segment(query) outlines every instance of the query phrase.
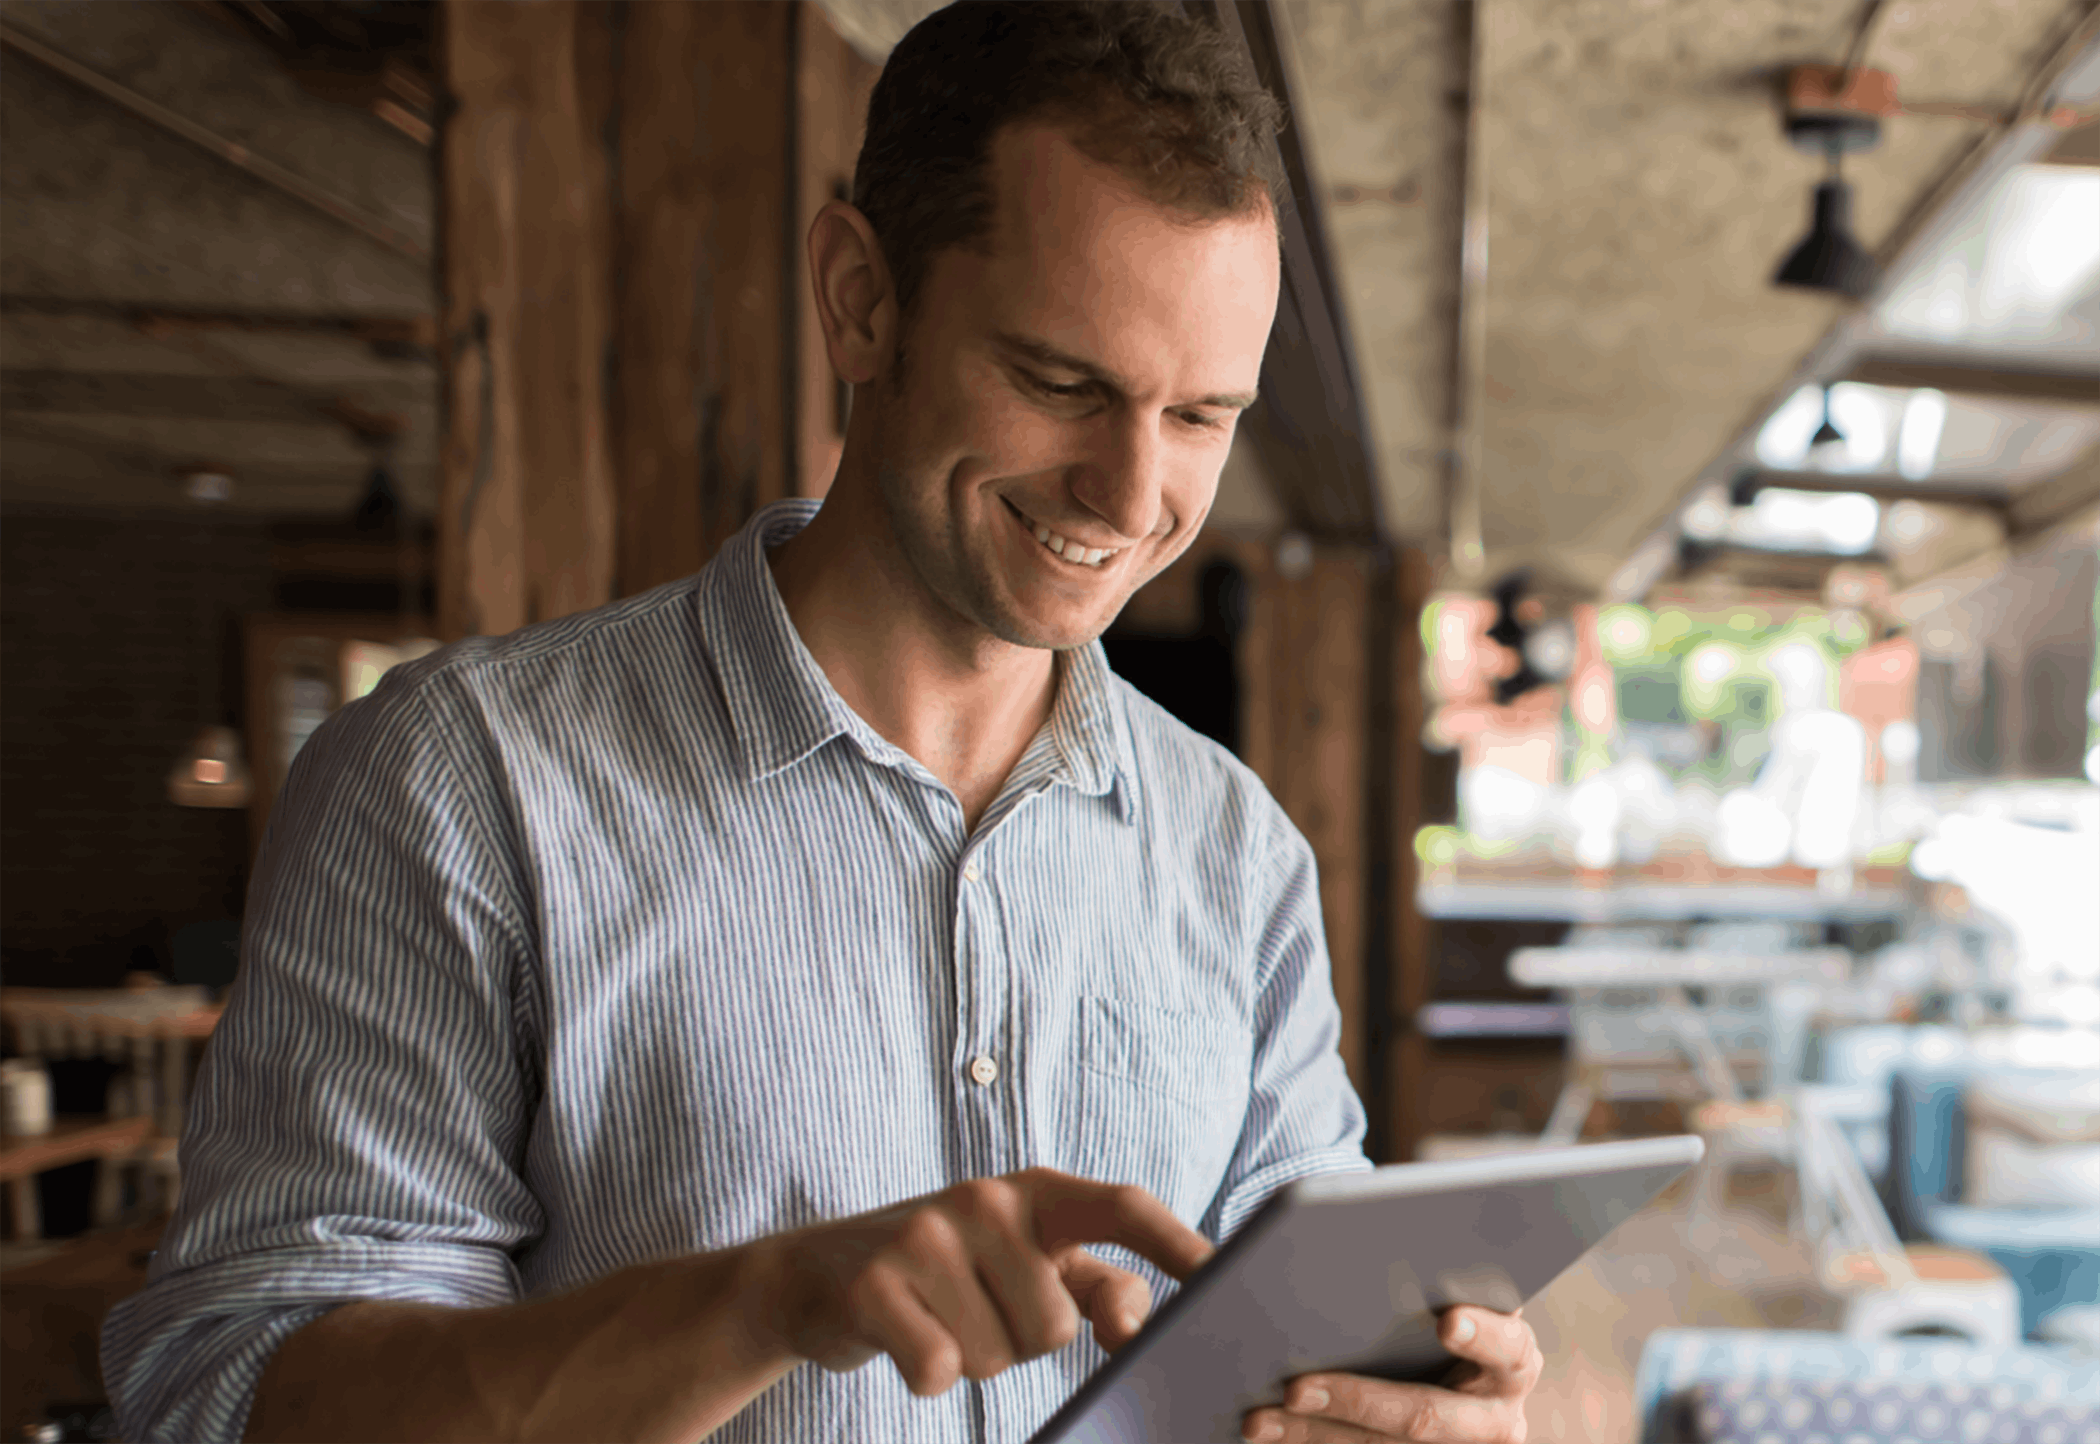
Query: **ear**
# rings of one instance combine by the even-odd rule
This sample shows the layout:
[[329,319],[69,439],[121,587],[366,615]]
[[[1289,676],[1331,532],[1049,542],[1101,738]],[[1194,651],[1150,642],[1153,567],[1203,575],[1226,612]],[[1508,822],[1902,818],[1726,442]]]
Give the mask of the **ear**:
[[865,216],[847,202],[832,200],[823,206],[812,224],[807,243],[817,315],[825,337],[828,357],[837,376],[850,385],[865,385],[887,369],[894,351],[898,315],[894,287],[878,240]]

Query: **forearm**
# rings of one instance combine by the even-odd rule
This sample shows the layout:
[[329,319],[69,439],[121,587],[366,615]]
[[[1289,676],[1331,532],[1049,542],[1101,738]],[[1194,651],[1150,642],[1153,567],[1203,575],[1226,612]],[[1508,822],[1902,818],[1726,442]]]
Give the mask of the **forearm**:
[[719,1427],[800,1361],[758,1333],[758,1292],[766,1287],[752,1250],[731,1250],[633,1267],[556,1297],[494,1308],[465,1309],[376,1301],[345,1304],[289,1337],[263,1373],[244,1439],[271,1444],[330,1441],[632,1441],[689,1444]]

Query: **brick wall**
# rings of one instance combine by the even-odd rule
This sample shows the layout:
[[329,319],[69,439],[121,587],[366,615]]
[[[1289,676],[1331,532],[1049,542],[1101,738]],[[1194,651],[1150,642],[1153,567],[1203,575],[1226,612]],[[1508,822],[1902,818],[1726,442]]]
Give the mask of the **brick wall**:
[[179,808],[165,799],[165,774],[204,721],[240,721],[239,624],[244,614],[271,609],[269,543],[260,520],[225,517],[132,518],[10,511],[0,518],[0,939],[8,984],[45,986],[108,986],[134,965],[168,966],[168,934],[188,921],[238,916],[247,870],[246,812]]

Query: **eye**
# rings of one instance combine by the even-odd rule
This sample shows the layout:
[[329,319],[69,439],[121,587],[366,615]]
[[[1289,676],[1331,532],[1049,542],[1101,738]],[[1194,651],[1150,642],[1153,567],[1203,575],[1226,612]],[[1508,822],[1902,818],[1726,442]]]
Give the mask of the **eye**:
[[1094,382],[1054,383],[1031,373],[1019,373],[1031,388],[1047,396],[1067,400],[1083,398],[1094,391]]
[[1233,418],[1228,415],[1188,411],[1179,414],[1182,421],[1193,428],[1212,431],[1223,431],[1231,426]]

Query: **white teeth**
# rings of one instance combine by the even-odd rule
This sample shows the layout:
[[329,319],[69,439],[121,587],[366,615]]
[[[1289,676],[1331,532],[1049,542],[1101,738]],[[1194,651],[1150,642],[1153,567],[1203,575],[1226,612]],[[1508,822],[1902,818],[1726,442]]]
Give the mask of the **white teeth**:
[[1052,552],[1077,565],[1098,566],[1105,560],[1117,554],[1115,549],[1087,548],[1075,542],[1071,542],[1038,523],[1031,526],[1037,540]]

